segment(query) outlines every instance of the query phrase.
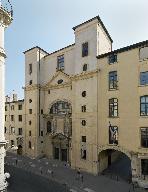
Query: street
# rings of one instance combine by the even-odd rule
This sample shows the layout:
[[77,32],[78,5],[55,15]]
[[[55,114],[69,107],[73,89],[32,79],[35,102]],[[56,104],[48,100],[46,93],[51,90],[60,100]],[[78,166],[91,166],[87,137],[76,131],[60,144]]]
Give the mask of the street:
[[[125,169],[125,165],[128,159],[119,159],[116,165],[114,163],[109,169],[109,175],[107,169],[103,175],[97,176],[81,171],[81,175],[83,175],[83,182],[79,177],[78,179],[77,171],[71,168],[68,163],[59,161],[52,159],[43,158],[37,159],[30,159],[29,157],[16,155],[16,154],[11,153],[7,153],[5,160],[5,172],[10,172],[11,177],[9,180],[10,185],[8,188],[8,192],[55,192],[69,191],[74,192],[145,192],[145,190],[141,188],[137,187],[133,189],[132,182],[130,185],[126,180],[125,173],[119,175],[117,180],[117,174],[123,169]],[[128,166],[126,173],[128,173]]]
[[22,169],[6,165],[5,170],[10,173],[11,176],[9,180],[8,179],[9,184],[8,188],[8,192],[65,192],[69,190],[66,190],[64,185],[59,184],[53,181],[38,175],[36,175],[30,172],[28,172]]

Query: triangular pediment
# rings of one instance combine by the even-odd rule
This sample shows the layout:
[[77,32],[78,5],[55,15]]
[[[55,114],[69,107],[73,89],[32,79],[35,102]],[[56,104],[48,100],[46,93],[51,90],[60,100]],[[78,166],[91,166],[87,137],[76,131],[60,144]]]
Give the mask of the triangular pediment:
[[46,85],[47,86],[56,86],[64,84],[70,84],[71,82],[70,76],[67,74],[61,71],[56,72],[55,74],[49,81]]

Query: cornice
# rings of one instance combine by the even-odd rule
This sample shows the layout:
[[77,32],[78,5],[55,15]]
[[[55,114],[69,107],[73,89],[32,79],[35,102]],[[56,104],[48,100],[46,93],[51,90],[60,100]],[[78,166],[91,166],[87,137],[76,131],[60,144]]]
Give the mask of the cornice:
[[92,78],[98,73],[98,69],[96,70],[95,70],[88,72],[84,72],[80,74],[74,75],[73,75],[69,78],[73,81],[81,80],[86,79]]
[[70,82],[67,83],[59,84],[51,85],[47,85],[42,87],[42,89],[46,90],[51,89],[52,90],[53,89],[57,89],[69,87],[73,84]]
[[25,87],[24,88],[25,91],[35,90],[36,89],[40,89],[42,87],[40,85],[36,84],[34,85],[29,85]]
[[49,89],[59,89],[68,87],[72,86],[72,81],[82,80],[85,79],[93,78],[99,71],[98,69],[93,71],[88,72],[84,72],[80,74],[69,76],[68,76],[70,81],[65,83],[60,84],[50,85],[50,83],[47,84],[42,86],[40,85],[34,84],[36,85],[29,85],[25,87],[24,88],[25,91],[36,90],[34,89],[39,89],[47,91]]

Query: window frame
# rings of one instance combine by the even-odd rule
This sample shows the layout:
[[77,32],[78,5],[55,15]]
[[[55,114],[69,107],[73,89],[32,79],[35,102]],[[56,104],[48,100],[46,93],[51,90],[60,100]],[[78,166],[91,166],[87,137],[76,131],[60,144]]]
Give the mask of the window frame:
[[88,64],[85,63],[83,66],[82,70],[84,71],[82,72],[87,72],[88,70]]
[[81,108],[81,112],[85,113],[86,111],[86,105],[82,105]]
[[23,107],[22,104],[18,104],[18,110],[22,110]]
[[[109,55],[108,58],[108,64],[111,65],[115,63],[117,63],[118,59],[117,54],[115,53],[113,53]],[[113,57],[113,58],[112,59],[112,57]]]
[[89,46],[88,42],[84,42],[83,44],[82,42],[82,57],[87,57],[89,53]]
[[23,135],[23,129],[22,128],[18,128],[18,135]]
[[29,110],[29,114],[32,114],[32,111],[34,110],[30,109]]
[[[148,95],[144,95],[140,97],[140,116],[144,116],[147,117],[148,115],[148,101],[147,102],[146,100],[148,100],[148,99]],[[144,105],[145,110],[145,114],[142,113],[142,105]],[[142,98],[145,98],[145,101],[146,102],[141,102]]]
[[11,121],[14,121],[14,115],[11,115]]
[[81,141],[82,143],[86,143],[86,136],[81,136]]
[[57,56],[57,70],[64,70],[65,68],[65,59],[64,54]]
[[[117,98],[111,98],[109,99],[109,117],[118,117],[118,99]],[[111,102],[112,100],[113,102]],[[115,109],[115,107],[117,108]],[[116,100],[116,101],[113,101]],[[117,112],[115,113],[115,112]],[[116,115],[115,115],[116,114]]]
[[33,70],[32,69],[32,63],[30,63],[29,66],[29,75],[31,75]]
[[[140,128],[140,132],[141,146],[143,148],[148,148],[148,127],[142,127]],[[146,134],[145,135],[142,135],[142,131],[145,132],[146,132]],[[142,138],[142,136],[143,136],[146,138]],[[146,143],[146,145],[143,144]],[[145,128],[145,131],[144,130]]]
[[32,149],[32,144],[30,140],[28,143],[28,148],[31,149]]
[[[143,71],[145,72],[140,72],[140,84],[141,86],[145,86],[148,85],[148,71]],[[144,84],[142,84],[142,82],[141,77],[142,79],[141,75],[143,74],[147,74],[147,80],[144,80]]]
[[[148,159],[141,159],[141,174],[147,176],[148,174]],[[147,168],[146,173],[143,167],[143,162],[146,161],[146,165],[147,163],[146,168]]]
[[[81,158],[82,160],[86,160],[87,158],[87,150],[85,149],[81,149]],[[85,152],[85,153],[84,154],[84,152]]]
[[[109,81],[109,90],[117,90],[118,89],[118,75],[117,75],[117,71],[110,71],[108,75],[108,81]],[[111,85],[113,85],[111,86]],[[116,74],[115,73],[116,73]],[[112,75],[113,74],[113,75]],[[114,74],[115,74],[115,75]]]
[[21,122],[23,121],[22,115],[18,115],[18,121]]

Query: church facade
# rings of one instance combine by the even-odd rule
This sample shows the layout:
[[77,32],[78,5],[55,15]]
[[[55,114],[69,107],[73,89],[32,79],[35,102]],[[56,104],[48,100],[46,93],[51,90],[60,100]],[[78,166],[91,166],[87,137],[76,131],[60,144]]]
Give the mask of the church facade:
[[124,154],[129,158],[131,166],[131,174],[133,180],[145,185],[148,179],[148,77],[148,40],[116,50],[112,50],[112,40],[108,32],[99,16],[96,17],[73,28],[75,36],[75,43],[52,53],[48,53],[39,47],[34,47],[24,52],[25,56],[25,81],[24,94],[25,125],[24,154],[34,158],[39,156],[46,155],[47,157],[69,162],[72,168],[78,168],[96,175],[108,167],[111,163],[117,159],[120,153]]

